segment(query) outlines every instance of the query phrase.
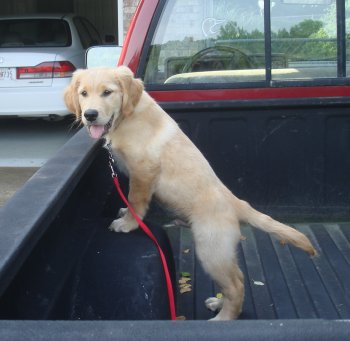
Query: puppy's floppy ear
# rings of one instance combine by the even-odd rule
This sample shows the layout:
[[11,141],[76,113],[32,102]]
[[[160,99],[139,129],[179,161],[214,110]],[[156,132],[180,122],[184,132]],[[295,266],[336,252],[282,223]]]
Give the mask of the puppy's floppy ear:
[[76,118],[79,119],[81,118],[81,110],[80,106],[79,101],[78,87],[80,83],[80,77],[84,70],[78,70],[73,73],[73,76],[71,82],[66,88],[64,92],[64,100],[67,107],[70,112],[75,114]]
[[122,103],[122,114],[127,116],[133,112],[135,107],[139,101],[142,95],[144,89],[143,82],[139,79],[135,79],[133,73],[127,66],[121,66],[116,69],[116,77],[119,84],[121,88],[123,96]]

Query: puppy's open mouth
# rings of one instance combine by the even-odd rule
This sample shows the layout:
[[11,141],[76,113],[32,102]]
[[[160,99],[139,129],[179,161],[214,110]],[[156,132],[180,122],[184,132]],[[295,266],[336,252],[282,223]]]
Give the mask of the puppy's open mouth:
[[104,125],[98,125],[96,124],[88,125],[88,129],[90,134],[92,138],[96,139],[100,139],[101,138],[106,134],[107,134],[112,125],[114,114],[113,114],[109,121]]

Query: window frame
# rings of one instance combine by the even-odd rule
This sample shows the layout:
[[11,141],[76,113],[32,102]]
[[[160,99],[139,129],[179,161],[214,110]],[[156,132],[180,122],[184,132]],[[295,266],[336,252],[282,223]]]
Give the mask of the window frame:
[[[91,39],[92,43],[93,44],[97,45],[101,45],[102,43],[102,39],[99,33],[93,24],[87,19],[83,17],[80,17],[81,20]],[[96,44],[95,42],[96,40]]]
[[[185,84],[167,84],[145,83],[147,90],[152,91],[194,90],[229,89],[258,88],[273,88],[296,87],[333,86],[350,85],[350,76],[346,76],[347,69],[346,64],[346,35],[345,0],[336,0],[336,19],[337,35],[336,39],[337,53],[337,73],[336,77],[325,77],[309,79],[300,79],[280,80],[272,78],[272,52],[270,0],[264,0],[264,31],[265,73],[265,80],[248,82],[222,83],[207,83]],[[168,4],[168,0],[160,0],[158,4],[145,40],[144,47],[141,54],[139,64],[136,73],[139,77],[144,78],[148,57],[152,48],[151,44],[163,12],[165,8]]]
[[[97,30],[93,25],[91,22],[89,22],[86,18],[79,16],[77,16],[73,18],[73,20],[74,24],[78,33],[80,40],[81,43],[84,49],[88,49],[90,47],[98,45],[102,45],[102,40]],[[95,35],[96,34],[100,41],[96,43],[91,34],[90,30],[89,30],[91,27]]]

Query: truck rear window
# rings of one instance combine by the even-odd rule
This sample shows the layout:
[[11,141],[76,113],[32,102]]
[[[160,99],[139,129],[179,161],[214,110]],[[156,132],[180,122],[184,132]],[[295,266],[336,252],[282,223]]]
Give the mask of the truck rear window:
[[[259,82],[270,85],[274,82],[293,80],[316,82],[321,79],[338,79],[346,76],[346,66],[348,62],[350,49],[349,40],[350,27],[345,28],[343,40],[337,33],[337,21],[341,20],[337,12],[335,0],[287,0],[271,1],[270,11],[264,11],[264,0],[237,0],[233,1],[221,0],[173,0],[167,2],[162,12],[148,55],[144,78],[145,84],[173,84],[236,83]],[[350,22],[350,3],[346,1],[345,18]],[[338,50],[341,45],[346,54],[345,60],[340,60],[342,54]]]
[[71,43],[71,37],[68,25],[64,20],[58,19],[7,19],[0,21],[0,47],[3,48],[30,47],[60,47],[69,46]]

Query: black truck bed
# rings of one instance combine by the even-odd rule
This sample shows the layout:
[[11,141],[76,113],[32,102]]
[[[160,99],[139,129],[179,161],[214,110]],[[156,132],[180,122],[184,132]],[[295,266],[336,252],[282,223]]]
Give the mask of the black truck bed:
[[[79,340],[124,339],[131,340],[148,339],[159,340],[168,339],[195,340],[199,335],[202,340],[227,339],[292,340],[296,339],[319,340],[337,339],[346,340],[350,332],[350,224],[345,220],[337,222],[300,222],[291,224],[308,235],[318,250],[319,256],[311,259],[307,254],[292,247],[284,246],[266,234],[246,226],[242,226],[242,238],[238,252],[241,267],[245,275],[245,301],[242,315],[239,320],[220,323],[210,323],[205,321],[214,315],[204,307],[204,299],[219,292],[203,271],[196,258],[190,228],[183,226],[171,226],[171,221],[157,221],[157,225],[165,225],[164,229],[156,228],[158,234],[164,239],[169,236],[173,252],[167,251],[168,258],[173,259],[175,264],[174,280],[176,287],[177,315],[186,317],[185,322],[159,321],[162,317],[146,321],[128,316],[129,321],[85,318],[81,320],[77,314],[62,318],[63,306],[69,301],[65,294],[70,291],[72,275],[81,278],[81,268],[89,270],[87,278],[93,280],[95,270],[99,272],[114,268],[110,260],[125,259],[124,255],[132,254],[135,240],[144,238],[139,230],[128,235],[128,241],[124,241],[125,235],[118,235],[107,230],[108,223],[116,214],[121,204],[109,174],[106,153],[102,151],[100,144],[91,142],[85,131],[79,131],[62,149],[58,154],[39,170],[0,212],[1,235],[0,242],[0,340]],[[108,261],[100,263],[102,268],[90,266],[100,254],[86,251],[96,240],[95,235],[97,230],[105,235],[106,240],[112,239],[124,245],[124,251],[112,247]],[[149,283],[157,285],[155,304],[159,304],[162,311],[167,311],[163,278],[156,269],[156,277]],[[183,294],[179,293],[178,284],[182,271],[191,278],[192,291]],[[156,250],[151,243],[142,260],[153,259],[157,265]],[[103,292],[109,304],[109,292],[92,287],[87,289],[97,298]],[[113,293],[118,292],[111,281],[116,278],[105,276],[102,284],[113,289]],[[134,269],[134,261],[131,257],[126,268]],[[82,268],[81,261],[87,253],[89,257]],[[148,264],[144,274],[149,278]],[[74,269],[79,269],[78,275],[74,275]],[[133,281],[134,286],[143,281]],[[142,264],[138,264],[138,269],[143,269]],[[148,221],[153,222],[151,214]],[[151,305],[150,313],[154,312]]]
[[[317,257],[311,258],[303,252],[293,247],[285,246],[275,239],[260,231],[247,226],[242,226],[242,233],[243,237],[238,252],[240,266],[245,276],[245,301],[240,320],[303,319],[350,319],[350,313],[350,223],[303,223],[292,225],[309,236],[319,252]],[[189,227],[172,227],[167,230],[173,247],[176,262],[177,278],[181,278],[181,272],[188,272],[191,277],[192,291],[181,294],[177,291],[177,313],[189,319],[208,319],[214,315],[205,308],[204,300],[210,296],[215,296],[219,291],[204,272],[194,253],[194,247]]]

